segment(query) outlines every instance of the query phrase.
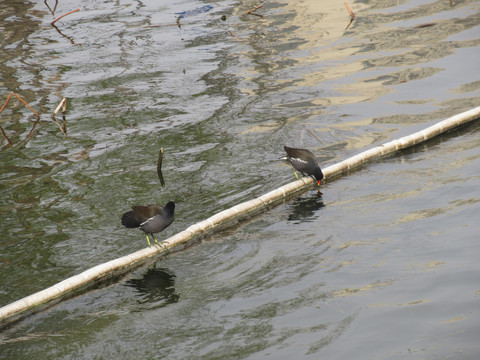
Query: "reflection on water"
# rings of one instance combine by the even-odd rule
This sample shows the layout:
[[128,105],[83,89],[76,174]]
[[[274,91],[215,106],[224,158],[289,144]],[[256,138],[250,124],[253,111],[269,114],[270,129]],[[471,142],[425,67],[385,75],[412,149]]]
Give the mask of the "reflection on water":
[[178,301],[180,297],[175,291],[175,275],[174,275],[166,269],[160,268],[153,266],[146,271],[141,278],[129,279],[125,284],[125,285],[136,289],[137,293],[137,298],[139,303],[154,303],[156,307],[161,306],[165,306],[171,303],[174,303]]
[[288,220],[295,221],[313,221],[317,219],[319,215],[318,211],[325,206],[324,202],[322,197],[317,194],[307,197],[303,196],[292,201],[291,207],[292,205],[293,210],[288,217]]

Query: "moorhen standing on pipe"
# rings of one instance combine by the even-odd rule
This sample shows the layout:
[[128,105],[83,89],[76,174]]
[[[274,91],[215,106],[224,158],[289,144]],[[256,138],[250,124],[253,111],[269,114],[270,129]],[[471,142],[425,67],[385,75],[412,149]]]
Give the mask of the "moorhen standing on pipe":
[[149,246],[151,245],[148,235],[150,234],[157,244],[157,240],[153,234],[163,231],[166,228],[173,222],[174,218],[175,202],[170,201],[163,207],[160,205],[156,204],[144,206],[133,206],[131,210],[123,214],[121,222],[126,228],[135,228],[140,227],[146,234],[147,241]]
[[[315,158],[314,154],[310,151],[306,149],[301,149],[284,146],[287,156],[283,159],[287,161],[298,171],[305,175],[313,176],[317,181],[320,187],[321,180],[325,177]],[[294,171],[297,179],[299,178],[295,170]]]

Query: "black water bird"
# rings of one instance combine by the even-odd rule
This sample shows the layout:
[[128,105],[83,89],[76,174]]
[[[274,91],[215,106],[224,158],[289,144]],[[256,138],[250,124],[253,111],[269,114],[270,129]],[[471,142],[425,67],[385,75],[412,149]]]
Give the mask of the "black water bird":
[[131,210],[123,214],[121,222],[126,228],[135,228],[140,227],[146,234],[147,241],[149,246],[151,245],[148,235],[150,234],[157,244],[157,240],[153,234],[163,231],[166,228],[173,222],[174,218],[175,203],[170,200],[163,208],[161,205],[155,204],[144,206],[133,206]]
[[[283,159],[287,161],[293,166],[295,170],[299,171],[303,175],[313,176],[317,181],[319,186],[324,175],[315,158],[314,154],[310,151],[306,149],[301,149],[284,146],[287,156]],[[298,178],[296,171],[294,175]]]

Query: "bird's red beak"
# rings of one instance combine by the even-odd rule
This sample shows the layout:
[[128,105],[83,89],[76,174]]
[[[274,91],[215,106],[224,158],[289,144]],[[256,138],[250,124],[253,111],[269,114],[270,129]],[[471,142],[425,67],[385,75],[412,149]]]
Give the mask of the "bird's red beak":
[[320,186],[321,182],[321,180],[318,180],[318,186]]

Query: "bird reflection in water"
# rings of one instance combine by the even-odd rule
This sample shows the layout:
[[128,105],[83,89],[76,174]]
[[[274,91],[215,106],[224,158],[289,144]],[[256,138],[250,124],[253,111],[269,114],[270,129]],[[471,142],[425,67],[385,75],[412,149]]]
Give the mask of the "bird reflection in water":
[[289,215],[288,220],[291,221],[297,220],[308,221],[312,221],[318,217],[318,211],[325,206],[321,193],[315,193],[315,195],[307,198],[299,198],[295,200],[292,205],[293,209],[292,213]]
[[139,303],[156,303],[156,306],[165,306],[169,304],[177,302],[179,300],[179,296],[175,291],[175,275],[170,272],[166,269],[152,267],[148,269],[142,278],[129,279],[125,285],[136,289]]

